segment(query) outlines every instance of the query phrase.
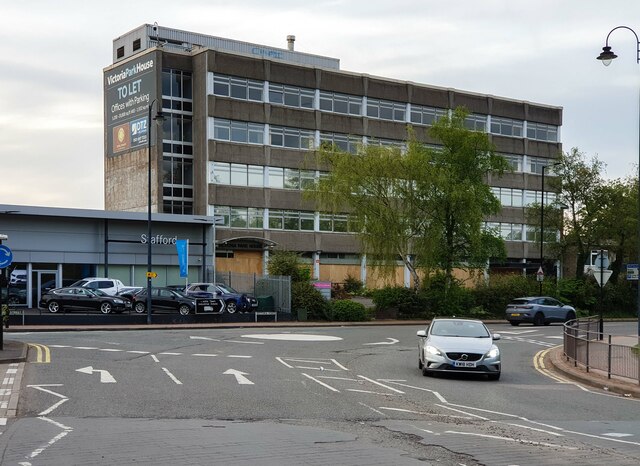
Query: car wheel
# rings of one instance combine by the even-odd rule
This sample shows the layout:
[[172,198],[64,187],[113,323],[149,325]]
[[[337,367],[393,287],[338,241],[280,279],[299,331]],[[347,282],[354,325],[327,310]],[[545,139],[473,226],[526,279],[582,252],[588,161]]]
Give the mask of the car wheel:
[[190,312],[190,308],[188,305],[184,304],[179,307],[179,313],[184,316],[188,315]]
[[576,316],[575,312],[571,311],[569,311],[566,315],[565,322],[566,322],[577,319],[576,318]]
[[58,313],[62,308],[62,306],[56,301],[50,301],[47,306],[47,310],[48,309],[50,313]]
[[488,380],[496,381],[500,379],[501,374],[502,373],[499,372],[495,373],[487,374]]
[[419,357],[418,363],[418,367],[419,369],[423,369],[423,364],[420,358]]
[[146,307],[145,303],[141,302],[137,302],[134,307],[135,312],[139,314],[145,313]]
[[510,321],[510,324],[513,326],[519,326],[520,322]]
[[100,306],[100,312],[104,314],[108,314],[111,313],[112,309],[112,304],[108,302],[102,302]]
[[235,301],[231,300],[230,300],[226,302],[226,309],[229,314],[234,314],[237,310],[237,304]]
[[539,326],[544,325],[545,321],[544,314],[540,312],[536,313],[538,314],[535,314],[533,321],[534,326]]
[[422,372],[423,376],[428,377],[432,376],[434,374],[431,371],[427,370],[426,366],[423,365],[422,370]]
[[19,300],[18,297],[14,296],[9,296],[8,300],[8,304],[12,305],[19,304]]

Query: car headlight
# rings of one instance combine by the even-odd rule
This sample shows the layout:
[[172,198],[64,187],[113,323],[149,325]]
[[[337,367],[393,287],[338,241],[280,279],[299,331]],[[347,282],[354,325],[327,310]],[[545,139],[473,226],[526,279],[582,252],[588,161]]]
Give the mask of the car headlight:
[[114,299],[114,303],[117,304],[123,304],[124,302],[123,300],[119,299]]
[[485,357],[490,358],[494,358],[498,357],[500,353],[498,348],[496,347],[495,347],[490,350],[490,351],[486,353]]
[[442,354],[440,350],[433,346],[429,345],[428,344],[425,348],[426,353],[433,355],[436,355],[441,356]]

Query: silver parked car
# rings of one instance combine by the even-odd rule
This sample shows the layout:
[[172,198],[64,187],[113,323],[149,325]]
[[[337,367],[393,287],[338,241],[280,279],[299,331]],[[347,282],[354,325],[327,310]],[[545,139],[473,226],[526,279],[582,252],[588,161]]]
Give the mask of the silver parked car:
[[501,373],[501,361],[500,350],[493,342],[500,339],[500,334],[491,334],[482,321],[470,319],[436,318],[431,323],[426,330],[421,330],[416,333],[419,338],[418,350],[419,354],[418,365],[424,375],[427,376],[437,372],[486,374],[490,380],[499,380]]
[[521,322],[532,323],[536,326],[544,325],[548,325],[553,322],[566,322],[576,318],[576,312],[574,307],[564,304],[552,297],[525,297],[513,299],[507,306],[506,313],[506,318],[512,326],[518,326]]

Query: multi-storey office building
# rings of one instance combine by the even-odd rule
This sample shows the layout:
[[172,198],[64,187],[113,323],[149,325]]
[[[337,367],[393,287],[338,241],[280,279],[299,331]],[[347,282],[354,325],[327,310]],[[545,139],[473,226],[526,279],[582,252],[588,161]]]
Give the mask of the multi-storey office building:
[[[488,181],[504,207],[499,216],[487,219],[487,226],[498,228],[507,243],[509,263],[490,265],[494,267],[537,270],[539,262],[539,236],[535,229],[525,225],[524,206],[541,200],[542,168],[561,152],[560,134],[562,108],[339,70],[339,60],[294,51],[292,35],[286,50],[145,24],[113,41],[113,64],[105,69],[105,201],[107,210],[147,210],[147,169],[150,160],[152,175],[152,208],[154,212],[217,216],[217,267],[222,270],[262,272],[270,250],[274,247],[301,252],[313,262],[316,278],[340,282],[348,275],[367,279],[366,266],[355,235],[347,230],[347,215],[333,215],[315,211],[313,205],[302,198],[302,189],[323,174],[310,163],[313,150],[326,140],[350,152],[362,143],[403,144],[409,123],[422,141],[432,144],[425,130],[438,118],[460,105],[469,109],[468,128],[487,132],[498,150],[513,165],[513,172],[500,177],[488,175]],[[166,117],[159,132],[152,127],[157,109]],[[545,202],[553,200],[552,193],[546,193]]]

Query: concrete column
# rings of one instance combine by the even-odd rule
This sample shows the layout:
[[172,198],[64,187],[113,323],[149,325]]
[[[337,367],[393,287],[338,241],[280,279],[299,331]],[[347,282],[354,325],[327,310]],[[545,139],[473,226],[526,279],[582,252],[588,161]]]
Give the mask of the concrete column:
[[320,257],[321,251],[315,251],[313,254],[313,277],[316,281],[320,279]]
[[367,274],[366,260],[366,256],[364,253],[362,256],[361,254],[360,274],[360,279],[363,285],[366,286]]
[[[410,288],[411,286],[411,277],[409,268],[405,265],[404,268],[404,287],[406,288]],[[408,257],[409,262],[413,261],[412,260],[412,256],[410,254]]]
[[262,261],[263,275],[268,276],[268,267],[267,267],[269,259],[270,252],[268,248],[264,247],[263,250],[262,257]]

